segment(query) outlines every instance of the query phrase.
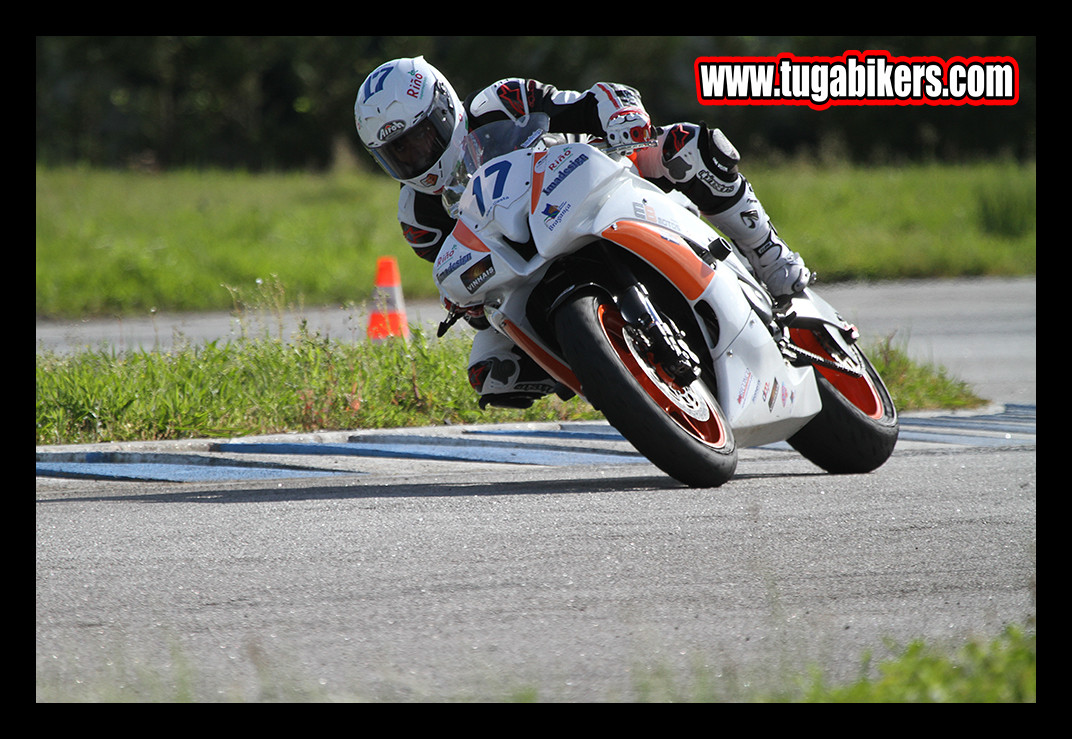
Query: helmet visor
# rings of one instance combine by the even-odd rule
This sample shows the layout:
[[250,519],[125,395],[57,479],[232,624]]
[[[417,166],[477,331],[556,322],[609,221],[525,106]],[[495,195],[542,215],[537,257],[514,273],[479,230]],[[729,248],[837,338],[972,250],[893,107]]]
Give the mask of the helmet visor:
[[441,110],[433,109],[430,115],[398,136],[371,150],[374,157],[389,175],[399,180],[411,179],[425,173],[437,163],[449,145],[452,134],[452,123]]

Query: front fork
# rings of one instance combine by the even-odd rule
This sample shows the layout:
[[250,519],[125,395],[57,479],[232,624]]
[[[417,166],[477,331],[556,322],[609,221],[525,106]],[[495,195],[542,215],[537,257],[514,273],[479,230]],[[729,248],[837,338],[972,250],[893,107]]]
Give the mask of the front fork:
[[688,345],[685,334],[668,318],[661,316],[650,300],[648,290],[635,276],[627,266],[608,252],[606,261],[614,272],[615,284],[620,286],[613,298],[626,323],[625,330],[642,356],[646,357],[650,364],[662,372],[667,379],[680,386],[688,386],[700,376],[700,360]]

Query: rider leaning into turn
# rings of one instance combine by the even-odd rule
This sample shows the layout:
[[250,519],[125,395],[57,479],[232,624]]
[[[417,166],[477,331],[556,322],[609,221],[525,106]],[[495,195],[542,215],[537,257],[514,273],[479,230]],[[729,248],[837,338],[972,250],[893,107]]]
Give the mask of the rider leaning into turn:
[[[519,119],[532,112],[548,113],[554,133],[585,134],[606,140],[611,145],[657,141],[657,146],[637,149],[635,161],[640,174],[666,191],[679,190],[746,257],[756,275],[777,298],[801,291],[812,278],[802,259],[782,242],[748,181],[738,171],[739,154],[719,129],[708,129],[706,124],[680,123],[654,128],[636,90],[622,84],[598,82],[585,92],[563,91],[531,79],[507,78],[486,87],[462,102],[447,79],[422,57],[391,60],[376,68],[361,85],[355,104],[356,125],[362,143],[383,169],[401,185],[398,216],[405,237],[418,256],[433,263],[455,223],[443,204],[441,192],[461,154],[460,145],[466,133],[488,122],[506,118]],[[528,407],[536,399],[564,389],[507,338],[490,329],[482,317],[471,316],[469,321],[477,330],[469,360],[469,381],[480,396],[480,406]]]

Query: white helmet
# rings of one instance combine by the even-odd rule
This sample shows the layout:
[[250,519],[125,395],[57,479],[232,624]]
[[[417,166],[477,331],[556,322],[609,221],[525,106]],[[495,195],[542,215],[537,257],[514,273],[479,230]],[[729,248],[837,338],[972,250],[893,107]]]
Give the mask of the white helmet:
[[359,137],[372,156],[391,177],[422,192],[435,194],[445,185],[460,155],[460,143],[466,134],[465,115],[462,102],[446,78],[434,67],[420,56],[386,62],[373,71],[362,84],[355,103],[355,120]]

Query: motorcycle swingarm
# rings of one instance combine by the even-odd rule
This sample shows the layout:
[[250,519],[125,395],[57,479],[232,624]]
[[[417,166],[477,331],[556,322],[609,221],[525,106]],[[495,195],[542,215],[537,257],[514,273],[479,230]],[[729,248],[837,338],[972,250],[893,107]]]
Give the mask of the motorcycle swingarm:
[[[832,306],[810,290],[806,290],[803,295],[793,297],[786,303],[776,308],[777,323],[787,329],[799,329],[809,331],[828,340],[839,353],[845,356],[853,356],[852,348],[860,337],[856,327],[842,318]],[[813,365],[831,369],[856,377],[863,377],[863,370],[855,365],[834,360],[799,346],[784,337],[779,343],[783,352],[795,366]]]

